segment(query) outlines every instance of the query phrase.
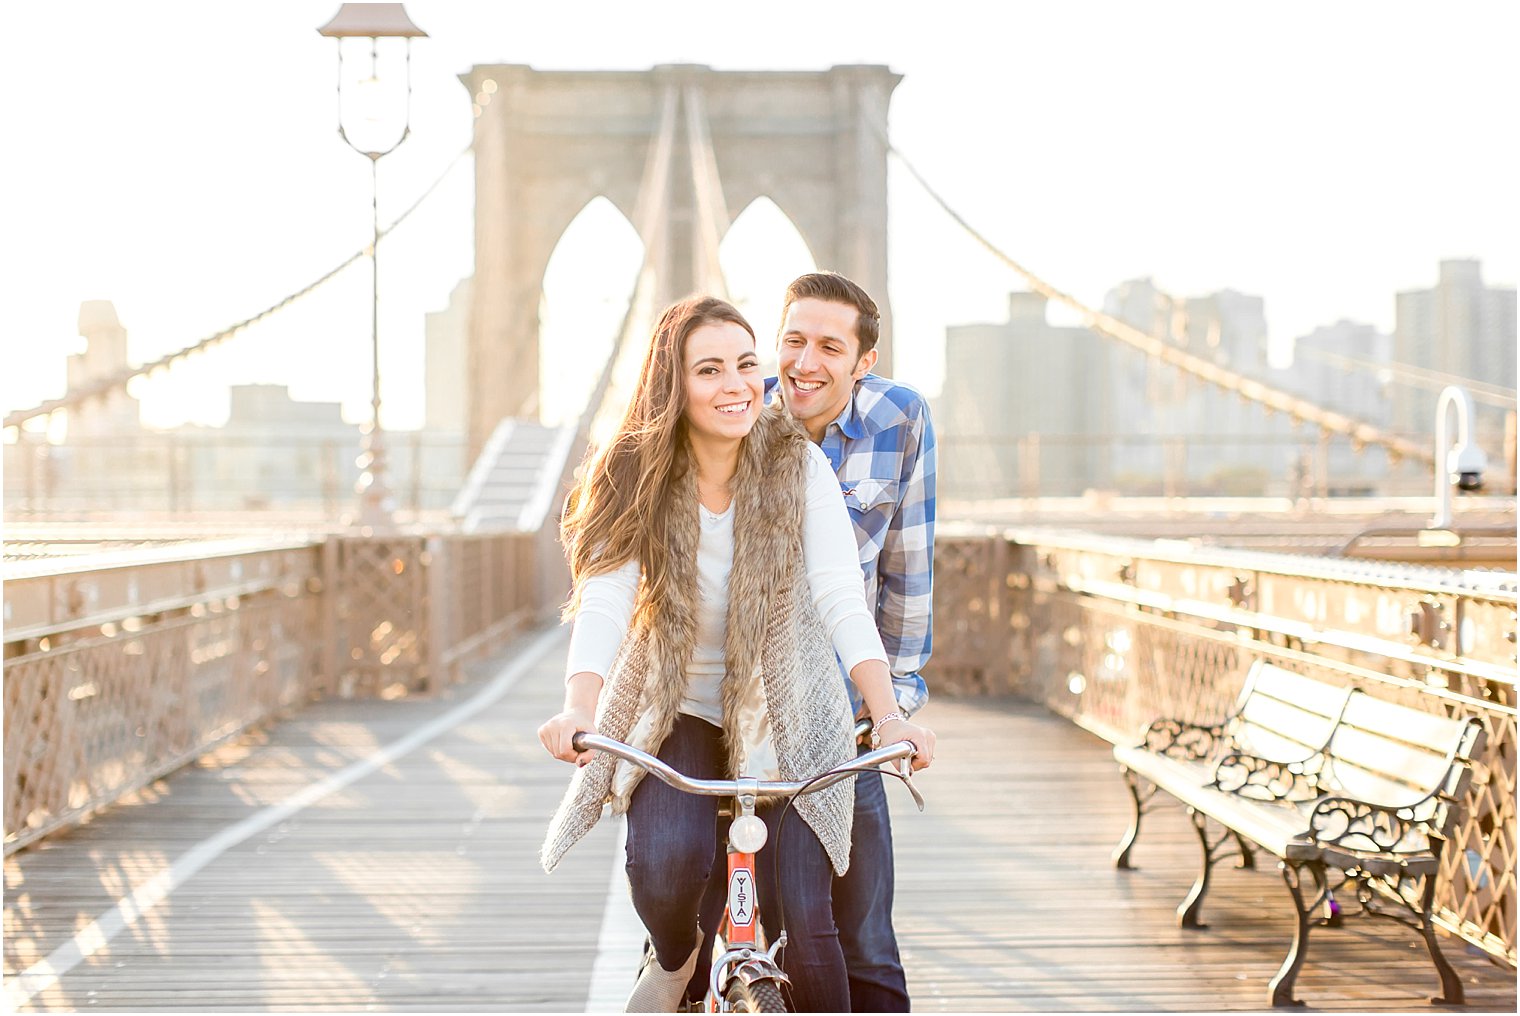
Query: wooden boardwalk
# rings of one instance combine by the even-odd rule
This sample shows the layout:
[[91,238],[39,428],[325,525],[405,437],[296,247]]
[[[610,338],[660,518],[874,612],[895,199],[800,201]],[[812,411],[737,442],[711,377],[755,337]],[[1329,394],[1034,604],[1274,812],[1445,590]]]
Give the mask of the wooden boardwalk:
[[[519,643],[491,674],[439,700],[317,703],[266,732],[245,737],[80,828],[5,860],[5,956],[6,1001],[20,1011],[267,1010],[440,1011],[585,1011],[609,897],[617,826],[605,821],[548,877],[538,868],[536,847],[570,770],[543,755],[533,731],[559,701],[563,637],[542,634]],[[1276,870],[1219,872],[1206,909],[1209,930],[1182,932],[1172,914],[1190,884],[1197,843],[1180,810],[1151,815],[1131,873],[1113,870],[1108,854],[1125,825],[1128,800],[1104,742],[1036,707],[1004,700],[941,700],[922,714],[940,735],[939,762],[920,782],[930,807],[923,815],[893,786],[899,877],[897,920],[916,1008],[921,1011],[1204,1011],[1260,1009],[1290,936],[1285,891]],[[1298,990],[1311,1009],[1425,1011],[1437,979],[1414,935],[1390,924],[1354,924],[1317,934]],[[1470,1011],[1516,1011],[1515,972],[1448,939],[1448,952],[1469,987]],[[605,957],[602,968],[633,970],[631,955]]]

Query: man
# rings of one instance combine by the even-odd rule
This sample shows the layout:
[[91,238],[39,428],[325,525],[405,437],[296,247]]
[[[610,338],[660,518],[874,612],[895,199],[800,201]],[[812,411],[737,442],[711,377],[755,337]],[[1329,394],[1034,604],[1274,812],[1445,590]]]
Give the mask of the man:
[[[932,560],[935,518],[936,446],[928,406],[913,388],[870,373],[876,361],[880,321],[877,305],[859,285],[840,275],[824,272],[800,276],[786,290],[778,347],[778,377],[767,382],[767,398],[776,393],[833,464],[854,523],[867,592],[890,663],[898,705],[905,719],[923,706],[929,694],[920,673],[930,654],[932,623]],[[858,777],[850,871],[834,882],[834,911],[849,974],[852,1007],[855,1012],[907,1012],[909,999],[892,923],[894,875],[890,823],[881,775]],[[848,689],[859,717],[865,710],[853,685]],[[933,733],[925,731],[932,754]]]

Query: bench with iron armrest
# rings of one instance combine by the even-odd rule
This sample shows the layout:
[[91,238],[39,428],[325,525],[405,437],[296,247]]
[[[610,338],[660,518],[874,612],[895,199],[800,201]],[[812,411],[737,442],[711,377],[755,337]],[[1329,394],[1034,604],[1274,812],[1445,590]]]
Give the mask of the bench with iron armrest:
[[1200,872],[1177,914],[1181,926],[1202,929],[1201,908],[1215,860],[1238,854],[1241,867],[1252,868],[1258,847],[1277,857],[1298,917],[1291,949],[1270,985],[1270,1005],[1294,1005],[1294,983],[1305,958],[1310,927],[1339,925],[1344,914],[1336,893],[1356,903],[1353,913],[1391,918],[1420,933],[1443,984],[1439,1003],[1463,1004],[1462,982],[1442,954],[1431,916],[1442,847],[1459,817],[1459,804],[1471,778],[1471,759],[1482,749],[1483,733],[1477,719],[1443,717],[1383,701],[1363,691],[1330,685],[1257,661],[1230,716],[1216,725],[1199,725],[1164,718],[1149,725],[1142,744],[1113,749],[1134,800],[1134,819],[1113,857],[1118,868],[1128,868],[1141,821],[1158,789],[1185,804],[1200,841]]

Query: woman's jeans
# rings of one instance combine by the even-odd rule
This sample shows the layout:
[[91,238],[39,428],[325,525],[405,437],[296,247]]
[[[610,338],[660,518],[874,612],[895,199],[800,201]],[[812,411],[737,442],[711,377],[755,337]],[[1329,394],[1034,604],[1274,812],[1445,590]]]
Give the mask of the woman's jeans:
[[[646,774],[635,790],[627,814],[627,871],[636,910],[650,934],[658,963],[666,970],[679,969],[694,949],[699,922],[709,945],[719,925],[726,896],[726,820],[718,820],[719,798],[685,794]],[[775,922],[783,916],[789,943],[780,956],[791,983],[795,1010],[849,1012],[849,987],[831,904],[833,872],[826,853],[810,827],[795,813],[788,814],[782,842],[778,844],[776,824],[780,804],[758,810],[770,830],[769,842],[756,858],[762,920],[772,941],[779,930]],[[721,729],[700,719],[681,713],[657,757],[689,776],[708,779],[728,778]],[[703,951],[691,987],[705,984],[710,957]]]

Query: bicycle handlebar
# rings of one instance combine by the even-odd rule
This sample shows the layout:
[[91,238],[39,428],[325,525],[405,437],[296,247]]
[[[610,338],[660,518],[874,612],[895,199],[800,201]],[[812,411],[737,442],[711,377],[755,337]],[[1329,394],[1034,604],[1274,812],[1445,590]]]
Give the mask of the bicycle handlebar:
[[881,764],[911,757],[917,751],[911,741],[903,741],[857,756],[839,769],[829,771],[812,780],[785,781],[723,780],[705,780],[688,777],[654,756],[624,743],[601,735],[580,731],[573,736],[572,746],[576,751],[597,750],[606,752],[641,767],[676,789],[703,796],[736,796],[742,792],[764,797],[794,796],[800,793],[821,790],[856,774],[860,767],[874,768]]

